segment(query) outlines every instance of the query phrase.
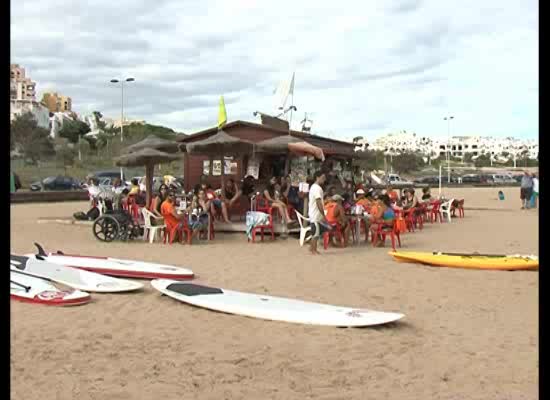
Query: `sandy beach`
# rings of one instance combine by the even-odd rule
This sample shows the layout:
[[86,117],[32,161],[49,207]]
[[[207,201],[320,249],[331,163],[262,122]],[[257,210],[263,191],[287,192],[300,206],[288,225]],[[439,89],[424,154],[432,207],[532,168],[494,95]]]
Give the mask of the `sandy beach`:
[[[390,248],[360,247],[328,250],[320,256],[310,256],[294,237],[249,245],[244,234],[217,234],[214,241],[191,246],[151,244],[142,241],[102,243],[93,238],[90,226],[37,224],[40,216],[66,217],[86,208],[86,203],[14,204],[11,208],[11,250],[18,254],[34,252],[33,241],[40,242],[48,250],[146,260],[189,267],[197,274],[196,282],[232,289],[339,305],[405,313],[406,317],[400,322],[376,328],[344,329],[273,322],[222,314],[195,308],[161,295],[146,282],[143,292],[117,295],[94,295],[92,303],[78,307],[59,308],[11,302],[11,390],[13,399],[217,399],[468,399],[473,400],[538,399],[538,272],[477,271],[439,268],[394,262],[387,253]],[[520,210],[519,188],[503,188],[506,199],[498,202],[496,188],[443,189],[445,194],[465,199],[466,217],[442,224],[427,224],[423,231],[402,235],[403,249],[538,255],[538,210]]]

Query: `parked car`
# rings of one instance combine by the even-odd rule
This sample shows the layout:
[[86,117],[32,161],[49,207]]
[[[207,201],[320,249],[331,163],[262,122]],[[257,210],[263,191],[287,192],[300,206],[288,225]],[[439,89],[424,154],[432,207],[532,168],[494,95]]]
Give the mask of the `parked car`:
[[[111,170],[109,171],[98,171],[91,174],[96,177],[101,181],[103,177],[104,178],[110,178],[112,182],[115,178],[121,178],[121,175],[120,170]],[[124,182],[124,172],[123,175],[122,179]]]
[[474,174],[468,174],[463,176],[462,177],[462,183],[482,183],[482,178],[480,175]]
[[492,176],[494,183],[499,184],[505,184],[516,183],[516,182],[512,177],[512,176],[505,174],[493,174]]
[[[414,180],[414,183],[425,184],[439,184],[439,177],[437,176],[428,176],[424,177],[418,178]],[[443,182],[445,182],[445,178],[443,176],[442,178]]]
[[30,185],[30,191],[55,190],[77,190],[82,188],[81,182],[75,178],[64,176],[51,176],[39,181],[35,182]]
[[399,175],[395,174],[388,174],[386,178],[386,182],[392,185],[399,186],[411,185],[414,183],[412,182],[403,180]]

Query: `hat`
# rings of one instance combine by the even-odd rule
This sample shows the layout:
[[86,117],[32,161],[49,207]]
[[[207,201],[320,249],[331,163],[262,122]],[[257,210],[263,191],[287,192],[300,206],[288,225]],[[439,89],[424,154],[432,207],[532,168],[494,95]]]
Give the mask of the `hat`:
[[336,194],[332,196],[331,199],[335,201],[343,201],[344,199],[343,197],[338,194]]
[[365,191],[362,189],[358,189],[356,192],[356,194],[365,194]]

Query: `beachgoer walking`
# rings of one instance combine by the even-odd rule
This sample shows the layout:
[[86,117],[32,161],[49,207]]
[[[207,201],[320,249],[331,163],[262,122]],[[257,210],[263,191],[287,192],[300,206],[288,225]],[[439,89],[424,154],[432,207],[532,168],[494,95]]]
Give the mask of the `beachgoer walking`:
[[309,190],[309,206],[308,208],[309,218],[312,224],[313,235],[310,242],[310,252],[313,254],[320,254],[317,250],[317,244],[320,236],[326,231],[330,229],[328,222],[325,218],[323,200],[323,190],[321,186],[325,183],[326,177],[324,173],[318,170],[314,175],[315,182],[312,185]]
[[521,209],[530,209],[530,202],[531,196],[533,192],[533,180],[528,171],[525,171],[524,175],[521,181],[520,196],[521,202],[522,200],[522,205]]
[[537,208],[538,202],[539,190],[539,180],[536,174],[533,174],[532,180],[533,182],[533,190],[531,206],[534,208]]

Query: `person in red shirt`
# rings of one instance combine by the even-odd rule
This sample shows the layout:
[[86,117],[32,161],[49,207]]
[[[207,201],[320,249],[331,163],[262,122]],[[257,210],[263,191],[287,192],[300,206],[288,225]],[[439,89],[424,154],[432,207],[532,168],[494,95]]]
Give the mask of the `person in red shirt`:
[[344,246],[347,247],[351,231],[349,222],[347,217],[346,217],[344,208],[342,204],[343,200],[344,200],[342,196],[335,194],[327,199],[324,207],[325,211],[325,216],[328,222],[332,225],[340,225],[342,232],[344,236]]

